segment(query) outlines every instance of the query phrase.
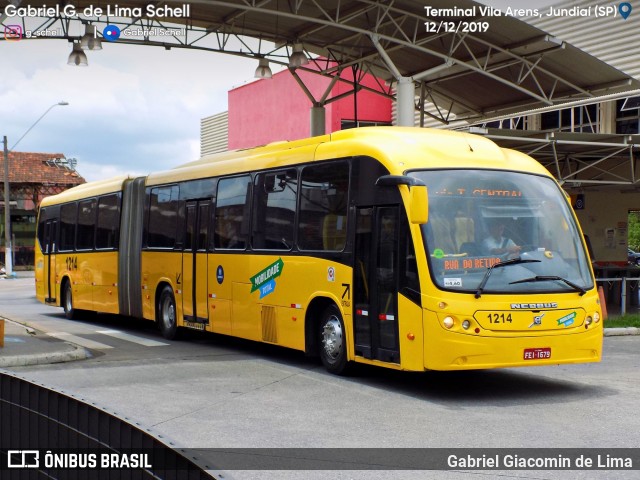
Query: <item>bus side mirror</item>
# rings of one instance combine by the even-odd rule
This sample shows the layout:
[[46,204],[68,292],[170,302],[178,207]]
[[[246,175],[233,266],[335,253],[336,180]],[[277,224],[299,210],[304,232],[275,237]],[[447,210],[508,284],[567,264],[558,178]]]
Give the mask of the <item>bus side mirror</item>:
[[428,194],[427,187],[423,185],[415,185],[410,187],[409,206],[409,219],[411,224],[425,224],[428,220]]
[[410,223],[415,224],[423,224],[427,223],[428,217],[428,195],[426,185],[420,180],[414,177],[402,175],[384,175],[377,179],[375,185],[383,187],[388,186],[393,186],[406,185],[409,189],[409,210],[408,215]]

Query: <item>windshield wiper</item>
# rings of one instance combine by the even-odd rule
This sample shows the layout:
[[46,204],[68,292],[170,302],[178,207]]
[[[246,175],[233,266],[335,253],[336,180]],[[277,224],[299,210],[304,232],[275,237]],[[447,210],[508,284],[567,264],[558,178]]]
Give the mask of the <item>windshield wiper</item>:
[[516,258],[497,263],[487,268],[487,271],[479,285],[475,295],[476,300],[481,297],[484,288],[494,268],[503,267],[509,265],[519,264],[526,263],[538,263],[542,260],[528,259],[523,259],[519,257]]
[[532,282],[549,281],[559,281],[563,282],[577,291],[580,292],[580,296],[584,295],[587,291],[582,287],[564,278],[557,276],[536,276],[527,278],[512,282],[510,282],[510,285],[524,283]]

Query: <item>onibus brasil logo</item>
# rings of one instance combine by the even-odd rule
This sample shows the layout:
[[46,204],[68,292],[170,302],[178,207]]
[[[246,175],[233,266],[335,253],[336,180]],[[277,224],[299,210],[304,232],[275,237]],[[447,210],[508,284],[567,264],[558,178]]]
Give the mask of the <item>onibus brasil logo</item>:
[[252,284],[251,293],[257,290],[260,290],[260,299],[271,293],[275,290],[275,279],[282,274],[284,263],[280,257],[278,260],[250,278]]

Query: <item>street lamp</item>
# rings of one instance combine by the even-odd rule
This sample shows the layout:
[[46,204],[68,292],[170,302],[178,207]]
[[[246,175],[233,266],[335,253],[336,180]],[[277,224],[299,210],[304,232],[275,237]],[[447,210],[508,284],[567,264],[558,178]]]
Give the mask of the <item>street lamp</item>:
[[68,102],[62,101],[49,107],[27,130],[9,150],[8,145],[7,136],[3,136],[4,152],[4,203],[5,237],[5,267],[6,277],[10,278],[14,276],[13,270],[12,259],[11,223],[10,220],[10,195],[9,172],[9,154],[18,144],[44,117],[50,110],[57,106],[64,106],[69,105]]

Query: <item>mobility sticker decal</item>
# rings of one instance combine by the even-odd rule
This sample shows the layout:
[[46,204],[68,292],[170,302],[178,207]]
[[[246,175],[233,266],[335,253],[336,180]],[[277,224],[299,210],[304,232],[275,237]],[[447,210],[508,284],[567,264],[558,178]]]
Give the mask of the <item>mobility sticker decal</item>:
[[250,278],[252,284],[251,293],[257,290],[260,290],[260,300],[275,290],[275,279],[282,274],[284,263],[280,257],[278,260]]
[[564,327],[568,327],[572,325],[574,323],[577,313],[578,312],[573,312],[569,314],[564,316],[557,320],[557,326],[563,325]]

